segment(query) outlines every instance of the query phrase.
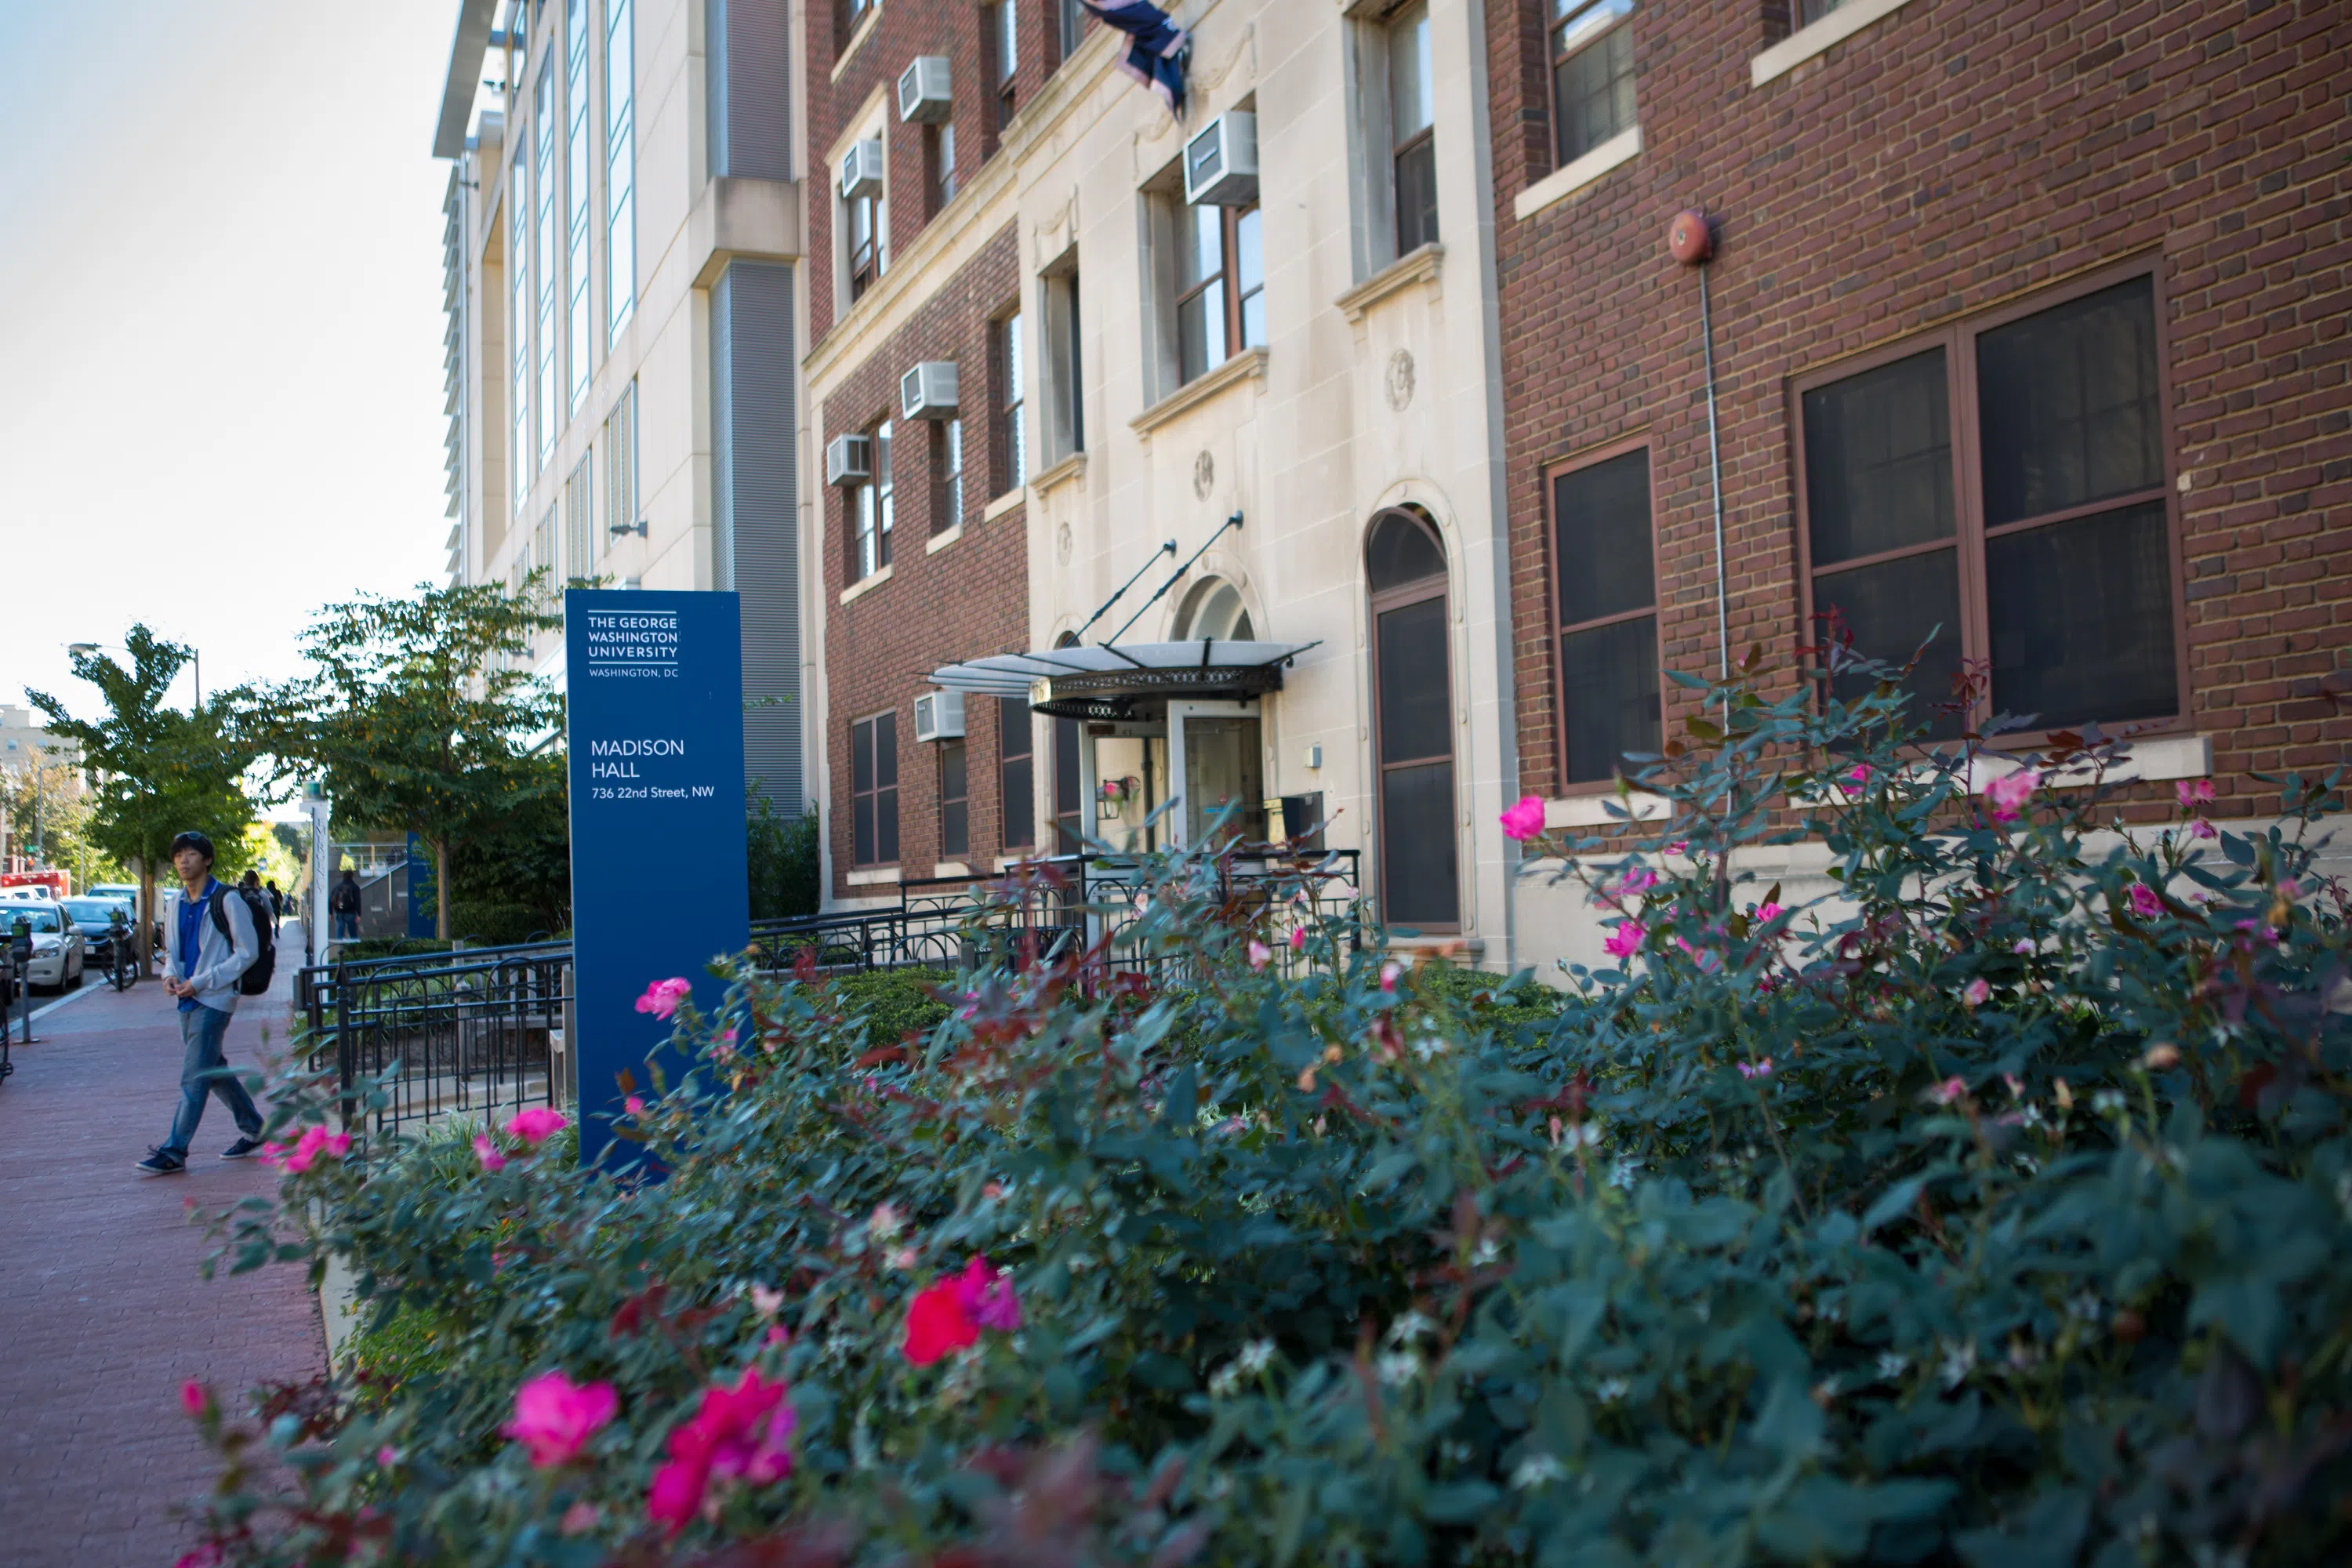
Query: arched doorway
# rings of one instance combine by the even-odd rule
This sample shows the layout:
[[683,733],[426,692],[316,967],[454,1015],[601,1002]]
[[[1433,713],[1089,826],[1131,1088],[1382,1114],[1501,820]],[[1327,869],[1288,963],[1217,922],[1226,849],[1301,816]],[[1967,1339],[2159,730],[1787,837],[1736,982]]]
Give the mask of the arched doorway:
[[1371,622],[1371,668],[1381,916],[1387,924],[1431,931],[1459,931],[1460,909],[1448,626],[1448,581],[1444,547],[1433,524],[1417,508],[1395,508],[1375,516],[1365,546]]

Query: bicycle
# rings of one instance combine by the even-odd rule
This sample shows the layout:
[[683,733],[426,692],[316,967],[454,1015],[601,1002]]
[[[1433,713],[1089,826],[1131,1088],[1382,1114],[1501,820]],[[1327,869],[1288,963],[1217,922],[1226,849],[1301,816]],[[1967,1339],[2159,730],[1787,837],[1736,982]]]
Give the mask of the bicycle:
[[128,990],[138,979],[138,968],[132,949],[131,935],[127,921],[118,910],[110,921],[109,980],[118,992]]

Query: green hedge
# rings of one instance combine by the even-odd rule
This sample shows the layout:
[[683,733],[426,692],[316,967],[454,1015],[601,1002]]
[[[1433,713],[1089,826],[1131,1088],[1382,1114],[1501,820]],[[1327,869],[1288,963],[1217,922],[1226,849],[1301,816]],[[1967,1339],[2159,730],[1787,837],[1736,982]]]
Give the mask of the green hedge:
[[457,899],[451,905],[452,931],[473,946],[507,946],[520,944],[543,936],[547,930],[542,913],[534,906],[526,903]]

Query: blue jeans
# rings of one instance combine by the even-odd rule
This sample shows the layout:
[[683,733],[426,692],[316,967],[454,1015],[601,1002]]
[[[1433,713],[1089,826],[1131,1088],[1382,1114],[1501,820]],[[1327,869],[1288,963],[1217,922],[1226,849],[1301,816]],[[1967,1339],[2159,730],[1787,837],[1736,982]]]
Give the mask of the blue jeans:
[[359,941],[359,918],[352,914],[335,914],[332,919],[332,941]]
[[200,1005],[180,1014],[184,1043],[181,1103],[163,1150],[184,1158],[204,1113],[208,1094],[218,1094],[245,1137],[258,1137],[264,1121],[247,1092],[226,1066],[223,1042],[232,1015]]

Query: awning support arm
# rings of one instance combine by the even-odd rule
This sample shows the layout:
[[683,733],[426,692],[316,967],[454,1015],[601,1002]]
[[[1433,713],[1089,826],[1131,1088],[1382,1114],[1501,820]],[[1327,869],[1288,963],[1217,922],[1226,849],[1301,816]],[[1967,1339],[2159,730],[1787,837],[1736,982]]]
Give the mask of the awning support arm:
[[1174,555],[1179,546],[1173,538],[1168,540],[1148,558],[1146,563],[1104,603],[1074,635],[1074,639],[1082,639],[1087,630],[1102,618],[1119,599],[1145,574],[1150,570],[1160,554]]
[[[1226,530],[1242,528],[1244,521],[1244,513],[1236,509],[1204,542],[1198,551],[1171,574],[1122,626],[1102,645],[1108,647],[1129,629],[1179,581]],[[1173,541],[1169,547],[1172,552]]]

